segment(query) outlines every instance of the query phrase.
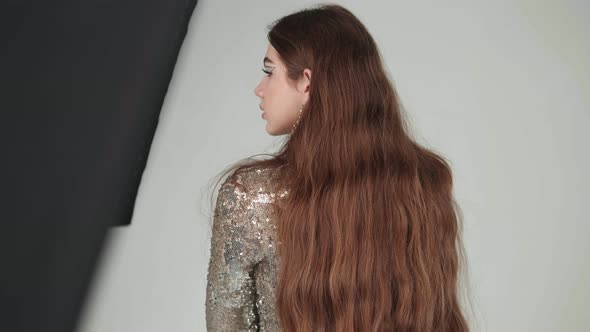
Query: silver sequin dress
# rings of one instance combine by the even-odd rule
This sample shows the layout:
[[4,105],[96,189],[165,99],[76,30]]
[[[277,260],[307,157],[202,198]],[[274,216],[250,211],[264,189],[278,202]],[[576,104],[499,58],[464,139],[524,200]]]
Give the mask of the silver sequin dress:
[[272,204],[280,203],[289,191],[276,188],[275,173],[272,168],[256,168],[241,171],[225,180],[219,190],[214,211],[206,294],[206,325],[208,331],[280,331],[277,321],[274,305],[275,301],[275,291],[279,263],[276,254],[276,227]]

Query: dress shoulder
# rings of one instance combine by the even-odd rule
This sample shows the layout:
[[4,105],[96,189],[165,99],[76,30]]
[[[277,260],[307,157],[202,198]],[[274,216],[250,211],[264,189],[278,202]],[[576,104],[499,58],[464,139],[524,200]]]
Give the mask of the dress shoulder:
[[206,314],[208,330],[217,331],[225,330],[256,331],[259,320],[256,304],[256,287],[254,283],[254,271],[259,262],[272,255],[274,242],[273,203],[281,193],[277,193],[272,168],[256,168],[238,171],[224,181],[219,190],[214,211],[207,284]]
[[274,168],[268,167],[257,167],[255,168],[243,169],[236,172],[226,179],[225,183],[235,185],[244,191],[252,194],[264,192],[275,192],[279,191],[278,171]]

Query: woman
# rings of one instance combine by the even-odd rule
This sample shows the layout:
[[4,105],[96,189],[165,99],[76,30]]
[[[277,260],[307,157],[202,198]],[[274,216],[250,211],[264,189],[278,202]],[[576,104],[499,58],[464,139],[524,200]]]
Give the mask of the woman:
[[220,188],[215,207],[207,283],[206,314],[208,331],[468,331],[458,300],[458,276],[463,249],[460,239],[459,214],[452,193],[452,175],[447,161],[412,140],[404,123],[397,95],[383,68],[377,46],[365,27],[349,10],[337,5],[320,5],[285,16],[273,24],[268,34],[269,45],[264,60],[265,76],[254,91],[260,99],[267,132],[272,135],[288,135],[280,151],[264,160],[250,158],[229,168],[223,174],[231,173]]

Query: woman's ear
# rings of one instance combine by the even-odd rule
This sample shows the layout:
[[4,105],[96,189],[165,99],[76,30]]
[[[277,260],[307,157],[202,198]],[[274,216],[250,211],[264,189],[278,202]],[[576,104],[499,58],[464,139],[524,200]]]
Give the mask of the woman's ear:
[[306,68],[307,69],[304,69],[303,73],[305,85],[304,93],[309,91],[311,79],[312,73],[310,69]]
[[311,73],[310,69],[306,68],[303,72],[303,77],[301,77],[298,83],[297,90],[304,95],[304,99],[306,99],[301,102],[306,103],[309,97],[308,95],[310,91]]

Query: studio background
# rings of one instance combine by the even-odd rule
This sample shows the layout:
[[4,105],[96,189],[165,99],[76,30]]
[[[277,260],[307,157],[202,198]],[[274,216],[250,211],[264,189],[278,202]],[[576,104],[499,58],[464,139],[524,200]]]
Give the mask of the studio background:
[[[470,317],[473,331],[585,331],[590,324],[586,309],[590,294],[590,213],[587,208],[590,197],[590,63],[590,3],[583,1],[505,1],[408,2],[404,1],[336,1],[358,16],[375,38],[418,140],[449,159],[454,173],[455,194],[464,215],[464,240],[468,258],[474,316]],[[277,18],[318,2],[304,1],[223,1],[199,0],[191,20],[167,94],[135,204],[132,226],[111,229],[79,328],[81,332],[116,332],[205,331],[205,292],[210,240],[209,219],[212,213],[208,202],[210,180],[224,167],[252,154],[275,151],[284,137],[268,136],[253,90],[262,76],[262,61],[267,45],[266,26]]]

